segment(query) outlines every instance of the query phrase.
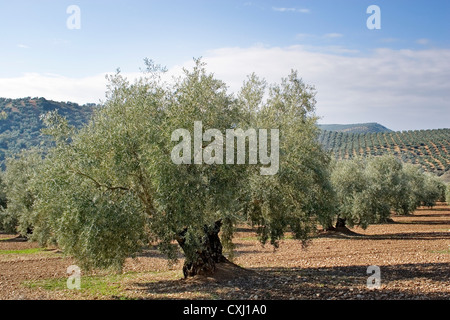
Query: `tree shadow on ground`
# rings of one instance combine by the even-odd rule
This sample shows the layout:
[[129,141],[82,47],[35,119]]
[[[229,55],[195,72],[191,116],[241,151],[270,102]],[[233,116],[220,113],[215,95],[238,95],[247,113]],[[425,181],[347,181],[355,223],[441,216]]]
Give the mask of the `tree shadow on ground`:
[[14,237],[4,239],[0,239],[1,242],[28,242],[28,239],[25,237],[18,235],[16,236],[12,236]]
[[397,224],[410,225],[450,225],[450,221],[438,220],[420,220],[416,221],[405,221],[397,222]]
[[[393,217],[402,217],[419,218],[428,217],[445,218],[450,218],[450,214],[415,214],[412,214],[408,215],[397,215]],[[448,213],[448,210],[444,210],[447,211]],[[444,211],[443,209],[442,211]]]
[[319,238],[333,238],[337,239],[360,240],[450,240],[450,232],[412,232],[410,233],[390,233],[386,234],[366,235],[362,234],[354,235],[349,235],[337,233],[329,234],[323,234],[316,237]]
[[425,207],[420,207],[415,210],[416,211],[432,211],[430,210],[435,211],[448,211],[449,209],[445,207],[431,207],[433,208]]
[[[319,299],[323,300],[332,299],[391,299],[449,299],[450,267],[448,263],[424,263],[422,264],[407,264],[380,266],[381,287],[377,289],[368,289],[367,280],[372,274],[367,272],[368,266],[350,266],[315,268],[256,268],[251,270],[256,272],[218,282],[213,278],[203,281],[195,281],[191,279],[165,280],[148,283],[134,283],[133,286],[142,292],[142,296],[164,297],[178,295],[182,300],[184,295],[195,293],[221,299]],[[423,293],[420,286],[415,286],[414,283],[432,283],[436,288]],[[405,289],[401,283],[405,282],[411,282]]]

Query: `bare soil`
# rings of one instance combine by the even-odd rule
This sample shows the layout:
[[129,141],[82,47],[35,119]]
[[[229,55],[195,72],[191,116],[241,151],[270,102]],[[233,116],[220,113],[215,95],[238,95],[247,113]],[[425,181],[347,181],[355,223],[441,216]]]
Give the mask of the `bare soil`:
[[[358,228],[350,229],[355,233],[345,234],[337,232],[322,233],[312,239],[305,249],[299,241],[287,238],[280,243],[280,247],[276,251],[271,245],[261,246],[251,228],[239,228],[234,240],[236,247],[233,261],[237,266],[230,264],[218,264],[218,270],[214,277],[195,277],[186,280],[182,278],[182,257],[175,265],[168,265],[166,258],[154,249],[148,249],[134,258],[128,258],[122,274],[114,277],[109,274],[99,273],[99,278],[105,280],[106,284],[91,284],[88,288],[84,286],[91,274],[81,274],[81,290],[71,290],[64,286],[54,287],[45,285],[59,280],[63,285],[68,276],[67,267],[75,263],[70,257],[66,257],[56,248],[49,248],[35,252],[8,252],[4,250],[21,250],[38,248],[37,244],[24,241],[14,235],[0,234],[0,299],[188,299],[286,299],[297,300],[308,299],[334,300],[363,299],[434,299],[450,299],[450,207],[443,202],[432,209],[421,208],[410,216],[392,216],[393,223],[373,225],[365,230]],[[381,283],[379,288],[368,288],[368,266],[379,266]]]

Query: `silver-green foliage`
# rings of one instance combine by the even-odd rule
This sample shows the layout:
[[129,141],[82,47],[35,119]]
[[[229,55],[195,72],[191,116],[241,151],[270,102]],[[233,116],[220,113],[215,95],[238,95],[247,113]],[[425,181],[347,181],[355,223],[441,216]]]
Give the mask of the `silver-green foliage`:
[[[249,177],[249,185],[248,189],[251,193],[249,199],[248,214],[250,219],[256,226],[262,242],[269,240],[275,246],[287,230],[293,231],[294,237],[305,242],[315,231],[317,224],[330,225],[333,214],[332,200],[333,194],[329,176],[329,164],[330,160],[317,141],[319,131],[316,125],[317,118],[314,113],[315,107],[315,89],[303,83],[295,71],[286,78],[282,79],[281,84],[270,85],[267,100],[261,102],[265,84],[261,83],[253,87],[257,99],[245,98],[244,101],[257,101],[261,103],[257,106],[252,108],[249,116],[251,126],[262,128],[280,128],[280,169],[277,175],[269,176],[262,176],[257,173],[252,172]],[[243,92],[249,92],[247,86],[259,81],[253,75],[244,86],[241,96],[245,96]],[[252,107],[257,103],[250,103]]]
[[425,173],[424,183],[424,187],[422,193],[422,205],[432,207],[436,204],[437,201],[442,200],[442,196],[445,192],[445,184],[436,176],[430,173]]
[[359,225],[365,229],[370,223],[384,222],[388,220],[392,211],[398,214],[410,214],[421,205],[433,206],[443,192],[442,184],[436,176],[424,172],[418,167],[411,164],[404,164],[397,158],[391,155],[384,155],[378,157],[360,158],[336,162],[333,166],[331,180],[336,193],[338,209],[338,217],[344,219],[349,226]]
[[449,204],[450,206],[450,184],[447,184],[446,186],[445,197],[447,204]]
[[[121,267],[125,259],[150,242],[155,243],[172,259],[177,255],[174,243],[182,230],[186,230],[184,252],[187,259],[194,259],[204,233],[204,227],[222,218],[223,224],[222,241],[227,248],[233,247],[231,241],[235,224],[247,220],[257,227],[262,242],[270,240],[275,246],[286,231],[292,230],[296,238],[306,241],[318,223],[330,223],[332,191],[328,175],[328,156],[324,154],[317,140],[319,132],[316,126],[314,88],[306,86],[294,71],[279,84],[269,86],[255,75],[250,75],[237,95],[228,93],[226,84],[207,73],[203,63],[198,59],[193,70],[184,70],[184,75],[168,83],[161,80],[161,68],[147,60],[147,73],[133,84],[119,74],[111,77],[106,103],[94,114],[91,122],[79,130],[72,129],[63,118],[54,113],[46,115],[47,132],[55,137],[56,145],[47,156],[34,188],[39,191],[34,206],[34,237],[42,243],[55,242],[86,267]],[[171,151],[175,144],[171,139],[171,132],[184,127],[192,132],[194,121],[201,121],[204,127],[224,131],[231,128],[280,129],[280,167],[277,175],[261,177],[258,165],[219,165],[195,164],[177,165],[171,162]]]
[[398,196],[402,192],[401,173],[402,167],[400,162],[396,158],[389,156],[380,156],[382,157],[362,158],[357,158],[352,160],[342,161],[338,161],[333,167],[333,171],[331,175],[331,181],[336,192],[338,211],[338,218],[344,219],[349,228],[357,225],[363,228],[367,228],[369,224],[386,221],[389,217],[391,208]]
[[7,232],[18,233],[25,237],[31,231],[33,224],[33,209],[36,193],[33,187],[33,182],[39,174],[42,163],[42,155],[39,149],[22,150],[18,155],[8,158],[6,162],[6,169],[3,174],[3,185],[4,199],[7,200],[7,207],[0,210],[0,229]]

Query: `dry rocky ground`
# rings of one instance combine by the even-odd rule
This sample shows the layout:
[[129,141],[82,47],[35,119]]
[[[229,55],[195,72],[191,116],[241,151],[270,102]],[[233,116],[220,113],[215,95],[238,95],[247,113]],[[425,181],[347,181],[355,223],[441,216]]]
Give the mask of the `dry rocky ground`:
[[[0,234],[0,299],[287,299],[333,299],[343,300],[352,299],[434,299],[450,299],[450,207],[443,202],[432,209],[421,208],[410,216],[393,216],[394,223],[374,225],[365,230],[358,228],[351,229],[360,235],[352,236],[335,233],[322,235],[312,239],[307,248],[303,248],[300,242],[288,238],[280,243],[280,247],[275,251],[270,245],[262,246],[250,229],[243,228],[238,230],[235,239],[236,246],[234,262],[245,269],[234,268],[228,265],[222,266],[215,278],[196,278],[184,280],[181,273],[182,259],[175,265],[169,266],[166,259],[155,250],[149,249],[133,259],[128,259],[122,274],[81,274],[81,290],[71,290],[67,288],[67,267],[75,262],[69,257],[65,257],[56,249],[39,249],[37,244],[21,241],[13,235]],[[378,266],[380,270],[381,286],[377,289],[368,289],[367,284],[369,266]]]

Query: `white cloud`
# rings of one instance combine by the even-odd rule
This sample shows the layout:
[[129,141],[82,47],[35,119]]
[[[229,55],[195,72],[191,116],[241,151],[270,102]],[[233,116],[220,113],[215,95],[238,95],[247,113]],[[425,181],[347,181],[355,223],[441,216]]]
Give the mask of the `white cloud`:
[[[421,51],[405,50],[379,49],[368,55],[345,56],[328,50],[311,50],[304,46],[274,47],[255,46],[248,48],[223,48],[209,51],[204,57],[208,69],[229,85],[231,90],[237,91],[247,76],[253,72],[273,83],[288,75],[291,69],[297,70],[306,83],[315,85],[317,92],[317,114],[323,116],[322,123],[336,123],[377,122],[396,130],[420,128],[450,127],[450,84],[448,80],[450,69],[450,50],[446,49],[420,50]],[[192,65],[188,62],[185,66]]]
[[422,45],[426,45],[430,43],[430,40],[425,38],[420,38],[422,39],[418,39],[417,38],[416,43]]
[[339,38],[343,37],[343,34],[339,33],[328,33],[323,36],[326,38]]
[[44,97],[48,99],[59,101],[70,101],[82,104],[87,103],[98,103],[100,99],[104,99],[105,95],[107,82],[105,78],[105,74],[100,74],[82,78],[73,78],[52,74],[27,73],[19,77],[11,78],[0,78],[0,97],[12,98],[33,97]]
[[20,48],[24,49],[28,49],[31,47],[27,46],[29,45],[21,44],[16,45]]
[[292,12],[305,13],[309,13],[312,12],[308,9],[302,8],[301,9],[295,8],[277,7],[272,7],[273,12],[274,11],[281,12]]

